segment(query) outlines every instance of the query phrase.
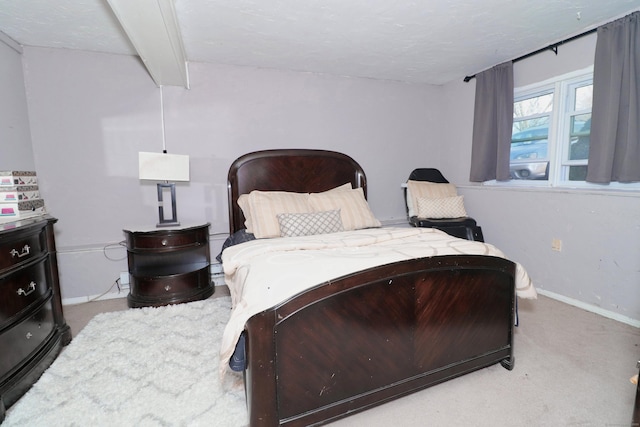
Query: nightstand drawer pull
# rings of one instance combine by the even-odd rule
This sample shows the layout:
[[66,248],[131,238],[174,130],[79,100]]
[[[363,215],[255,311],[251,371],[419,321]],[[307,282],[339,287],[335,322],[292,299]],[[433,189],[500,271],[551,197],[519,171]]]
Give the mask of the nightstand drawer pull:
[[25,245],[22,249],[21,253],[20,251],[19,253],[16,249],[12,249],[9,253],[13,256],[11,257],[16,257],[20,258],[24,256],[29,255],[30,251],[30,249],[29,245]]
[[27,332],[26,337],[26,339],[28,339],[32,338],[33,334],[31,332]]
[[163,246],[167,246],[168,242],[168,240],[166,239],[162,239],[161,244]]
[[36,288],[36,283],[32,281],[28,286],[27,288],[28,290],[26,291],[21,288],[20,287],[17,291],[17,294],[20,295],[27,296],[34,292]]

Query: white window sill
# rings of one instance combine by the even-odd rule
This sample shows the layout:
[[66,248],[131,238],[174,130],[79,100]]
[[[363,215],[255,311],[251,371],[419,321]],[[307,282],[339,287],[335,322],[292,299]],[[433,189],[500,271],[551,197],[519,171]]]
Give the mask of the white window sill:
[[594,195],[618,197],[633,197],[640,198],[640,186],[633,184],[634,188],[626,189],[620,187],[601,189],[593,187],[580,187],[558,186],[551,186],[546,183],[538,185],[533,185],[528,182],[511,182],[507,183],[493,182],[483,183],[464,185],[456,185],[460,189],[475,189],[490,190],[513,191],[534,192],[557,193],[567,193],[589,195]]

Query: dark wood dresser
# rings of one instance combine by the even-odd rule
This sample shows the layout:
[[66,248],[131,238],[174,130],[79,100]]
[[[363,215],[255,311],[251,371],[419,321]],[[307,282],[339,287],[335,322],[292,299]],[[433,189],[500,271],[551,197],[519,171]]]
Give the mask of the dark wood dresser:
[[195,301],[205,299],[214,293],[210,269],[209,222],[203,225],[143,231],[125,230],[130,281],[130,292],[128,296],[128,306],[133,307],[157,306]]
[[6,409],[14,403],[27,391],[59,354],[62,348],[71,341],[71,331],[64,318],[62,308],[53,225],[57,220],[48,216],[45,216],[0,224],[0,423],[4,418]]

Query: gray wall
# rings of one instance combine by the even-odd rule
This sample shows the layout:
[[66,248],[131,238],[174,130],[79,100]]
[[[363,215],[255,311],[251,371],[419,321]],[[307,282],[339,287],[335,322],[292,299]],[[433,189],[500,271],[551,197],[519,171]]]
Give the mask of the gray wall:
[[[187,154],[191,156],[191,182],[178,184],[177,192],[180,221],[184,223],[210,222],[212,232],[222,233],[212,239],[212,255],[217,253],[228,230],[226,190],[227,171],[233,160],[249,151],[273,148],[322,148],[343,151],[358,160],[367,172],[370,186],[369,199],[376,215],[382,219],[404,219],[404,208],[400,183],[405,181],[410,170],[425,163],[421,153],[432,152],[431,162],[438,163],[439,119],[438,99],[442,88],[365,79],[353,79],[312,74],[190,63],[191,89],[164,87],[164,96],[167,148],[170,153]],[[140,63],[134,57],[51,49],[25,48],[24,58],[34,150],[41,187],[49,211],[58,218],[57,239],[63,298],[68,299],[103,293],[126,268],[124,247],[118,245],[125,227],[154,226],[157,221],[155,183],[141,183],[137,177],[137,152],[142,151],[162,151],[159,92]]]
[[[482,226],[486,239],[500,248],[510,257],[522,263],[532,277],[537,288],[543,293],[565,301],[635,325],[640,326],[640,193],[549,189],[497,188],[469,183],[470,156],[475,92],[475,79],[466,84],[460,80],[443,86],[447,121],[452,124],[443,141],[443,167],[465,196],[465,203],[473,207],[468,209]],[[596,36],[592,35],[561,46],[557,56],[548,51],[514,64],[514,78],[516,87],[535,83],[572,71],[582,69],[593,64]],[[553,238],[562,239],[562,252],[552,251],[551,244]]]
[[21,54],[0,40],[0,170],[34,170],[34,163],[28,117],[26,97]]

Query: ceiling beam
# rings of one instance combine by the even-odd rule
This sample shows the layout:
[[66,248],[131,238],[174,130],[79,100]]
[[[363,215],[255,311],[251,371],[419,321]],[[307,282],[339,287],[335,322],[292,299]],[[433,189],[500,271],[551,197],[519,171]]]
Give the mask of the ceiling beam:
[[174,0],[107,0],[110,6],[155,83],[159,86],[182,86],[188,89],[189,85],[188,66],[174,5]]
[[20,54],[24,53],[23,52],[22,46],[17,42],[7,35],[4,32],[0,31],[0,42],[2,42],[13,49]]

